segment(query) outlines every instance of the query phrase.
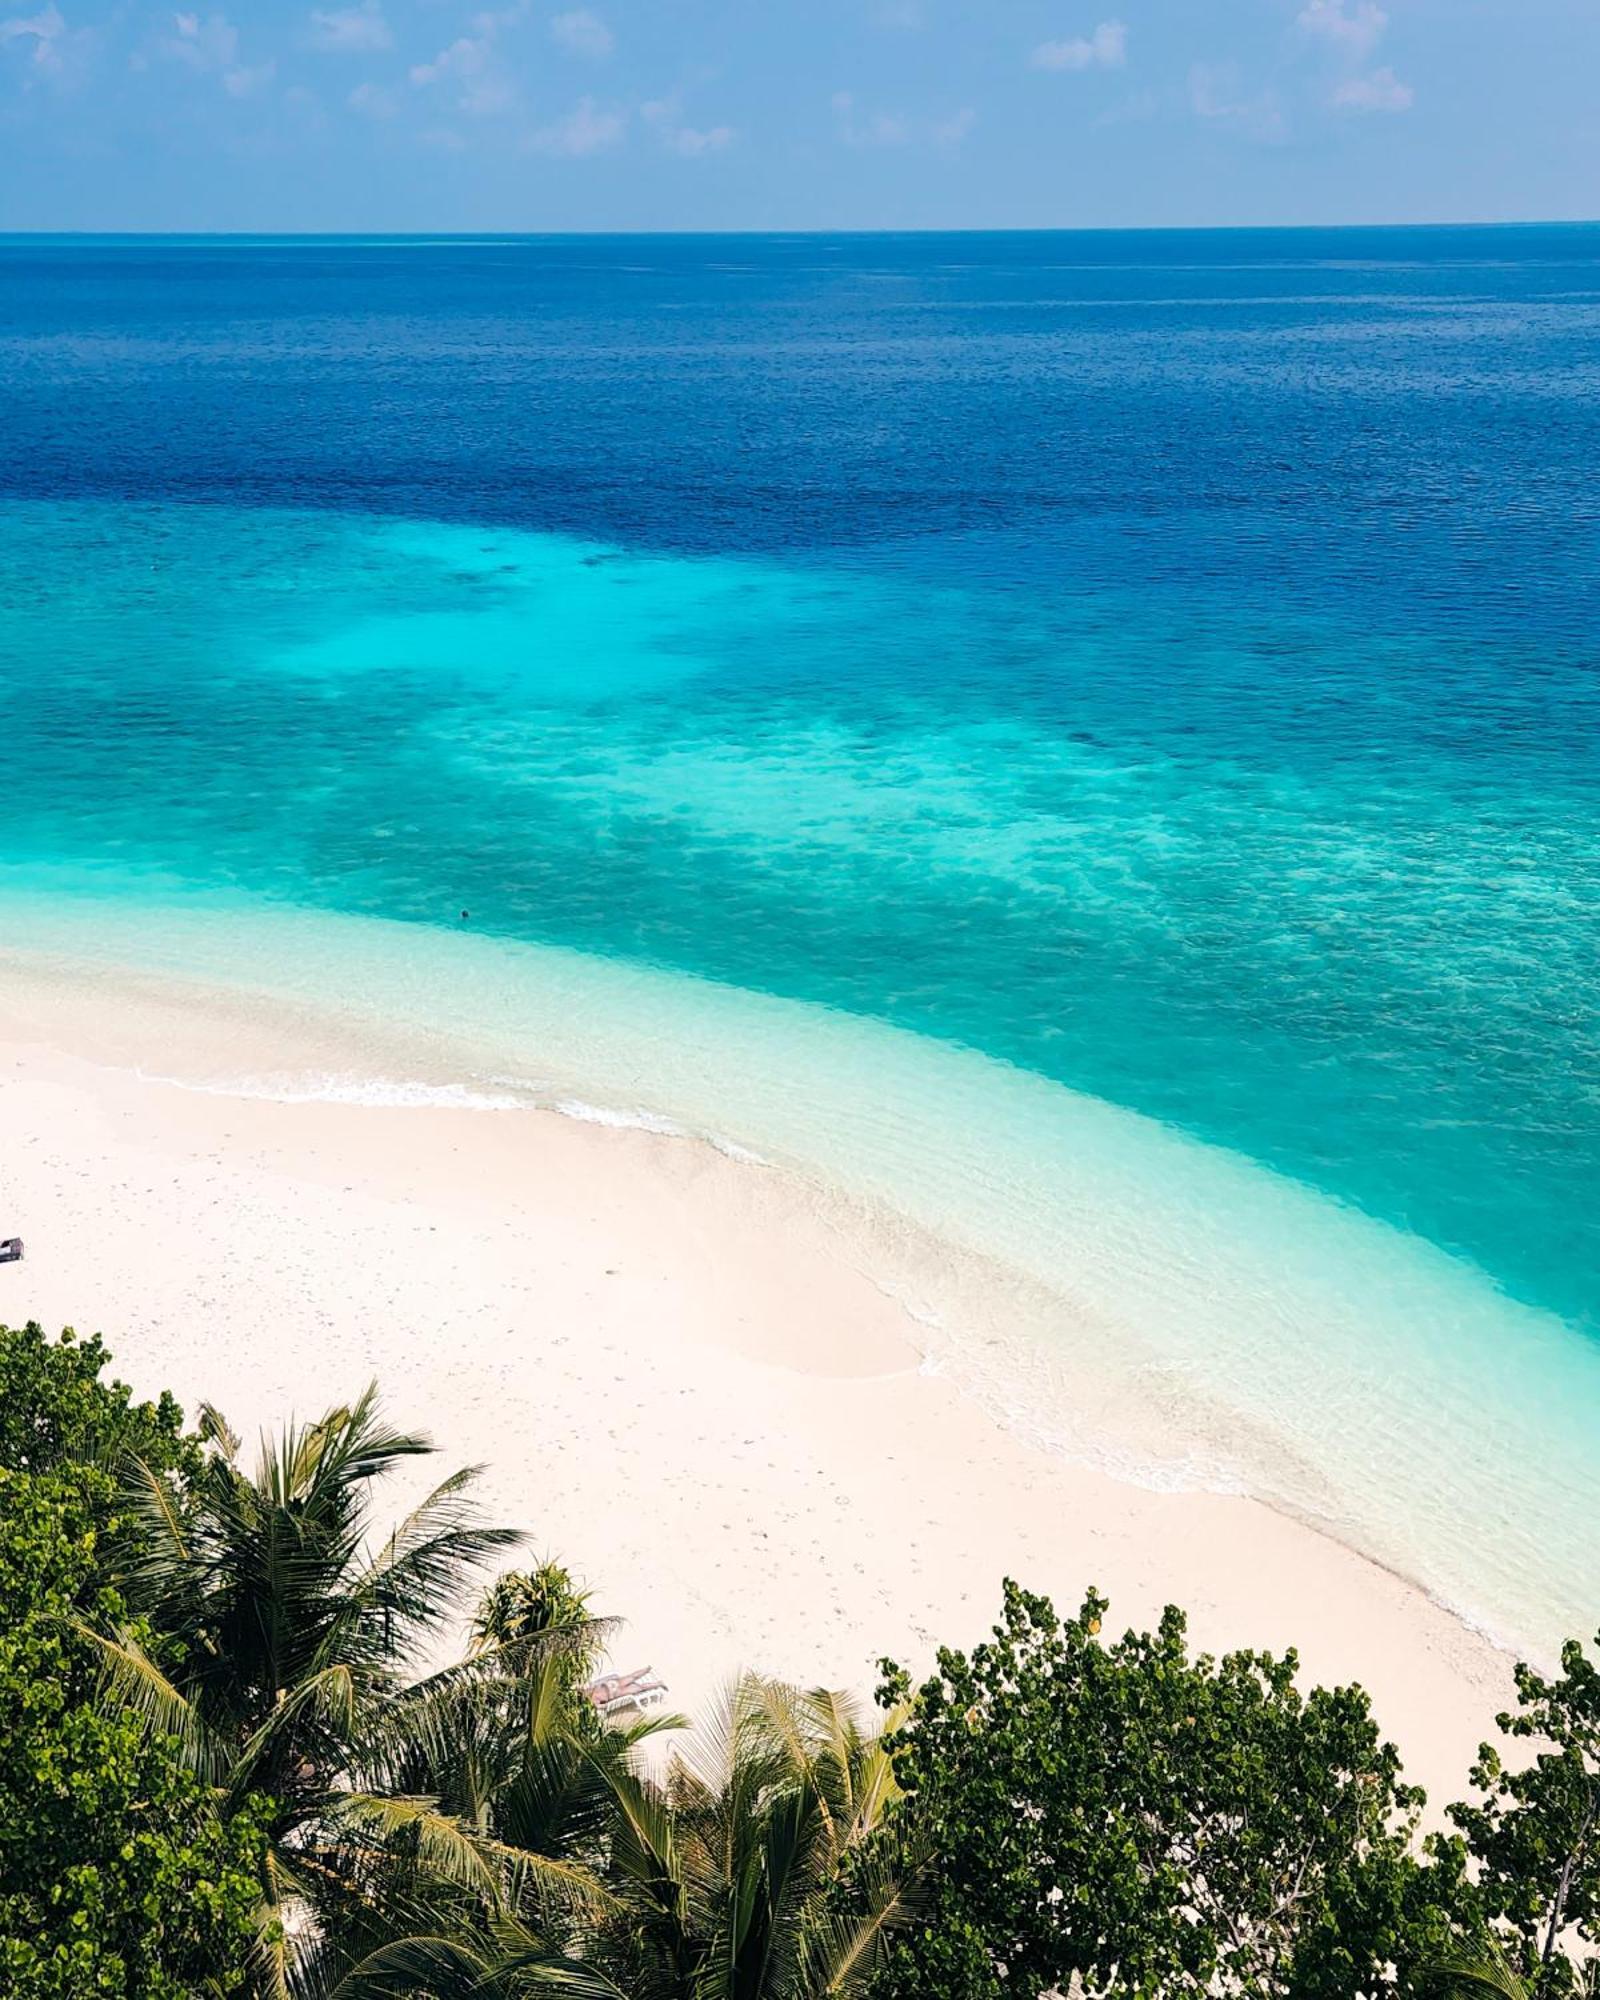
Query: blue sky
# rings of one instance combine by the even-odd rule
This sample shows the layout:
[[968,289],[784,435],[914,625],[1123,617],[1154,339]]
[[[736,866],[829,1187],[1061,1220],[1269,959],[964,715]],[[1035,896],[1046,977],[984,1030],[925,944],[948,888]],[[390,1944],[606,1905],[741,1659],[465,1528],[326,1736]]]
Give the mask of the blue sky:
[[1600,0],[592,0],[504,0],[328,0],[320,7],[268,0],[161,5],[115,0],[0,0],[0,229],[462,230],[1094,226],[1596,217],[1600,202]]

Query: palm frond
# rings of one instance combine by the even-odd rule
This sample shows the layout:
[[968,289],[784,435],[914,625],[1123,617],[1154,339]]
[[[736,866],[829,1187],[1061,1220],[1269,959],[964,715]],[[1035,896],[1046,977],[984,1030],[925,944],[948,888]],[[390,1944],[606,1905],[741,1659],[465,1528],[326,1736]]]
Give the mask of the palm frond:
[[895,1774],[893,1759],[886,1746],[901,1718],[896,1712],[885,1718],[882,1729],[860,1746],[852,1773],[852,1806],[851,1840],[855,1841],[874,1831],[882,1822],[887,1810],[903,1795]]
[[236,1456],[241,1446],[241,1440],[217,1408],[209,1402],[201,1402],[198,1413],[197,1430],[202,1441],[217,1448],[224,1459],[231,1462]]
[[229,1793],[240,1798],[264,1780],[270,1786],[275,1772],[280,1773],[297,1760],[305,1763],[310,1747],[308,1735],[330,1740],[342,1750],[355,1736],[360,1697],[356,1675],[348,1665],[338,1664],[307,1676],[287,1692],[235,1753],[228,1776]]
[[406,1457],[430,1455],[436,1448],[427,1434],[401,1432],[378,1419],[378,1384],[372,1381],[354,1405],[333,1410],[302,1434],[295,1461],[297,1473],[305,1479],[308,1492],[313,1485],[329,1484],[342,1488],[372,1480],[392,1470],[398,1461]]
[[[447,1773],[457,1766],[464,1750],[493,1756],[503,1779],[513,1772],[525,1745],[592,1734],[596,1724],[575,1684],[574,1664],[582,1662],[610,1628],[599,1621],[586,1628],[558,1628],[482,1648],[395,1693],[374,1722],[366,1753],[384,1770]],[[618,1728],[616,1735],[630,1743],[645,1731]],[[660,1726],[671,1718],[653,1716],[650,1723]]]
[[603,1719],[601,1740],[612,1744],[620,1750],[630,1751],[639,1744],[661,1734],[689,1732],[692,1720],[685,1714],[677,1711],[656,1710],[624,1719],[619,1717]]
[[137,1455],[130,1454],[123,1462],[123,1499],[133,1531],[121,1534],[118,1554],[125,1562],[126,1582],[132,1601],[142,1609],[164,1607],[192,1592],[196,1567],[189,1530],[180,1511],[175,1493],[168,1480]]
[[719,1795],[732,1780],[739,1766],[741,1717],[739,1685],[735,1683],[721,1690],[711,1703],[698,1712],[691,1736],[675,1758],[666,1778],[669,1794],[684,1795],[697,1787],[707,1796]]
[[119,1627],[103,1633],[82,1620],[66,1620],[73,1633],[94,1653],[100,1665],[105,1693],[119,1708],[138,1719],[150,1734],[173,1738],[189,1768],[208,1783],[216,1783],[226,1770],[226,1753],[188,1699],[168,1679],[129,1630]]
[[788,1779],[812,1793],[830,1837],[835,1829],[826,1788],[818,1782],[818,1732],[815,1726],[815,1702],[829,1697],[812,1697],[810,1703],[796,1689],[761,1676],[750,1675],[740,1684],[738,1695],[741,1730],[747,1755],[752,1741],[774,1752],[784,1762]]
[[510,1907],[533,1889],[550,1907],[592,1915],[606,1906],[606,1891],[594,1873],[575,1861],[532,1853],[486,1836],[440,1808],[436,1800],[374,1793],[345,1793],[328,1798],[321,1806],[320,1816],[328,1825],[361,1832],[373,1840],[398,1880],[404,1881],[406,1860],[413,1859],[418,1877],[473,1892],[492,1909]]
[[854,1919],[826,1913],[811,1919],[800,1953],[806,1994],[818,1996],[838,1996],[843,2000],[862,1994],[880,1965],[891,1933],[915,1920],[922,1903],[917,1887],[881,1879],[869,1892],[867,1911]]
[[[520,1531],[480,1524],[466,1505],[434,1504],[447,1490],[442,1487],[387,1541],[363,1571],[351,1580],[351,1596],[414,1631],[436,1628],[458,1604],[471,1574],[487,1569],[494,1558],[525,1540]],[[467,1469],[446,1485],[475,1477],[475,1469]]]
[[269,1904],[258,1913],[255,1933],[249,1952],[249,1968],[253,1993],[261,2000],[294,2000],[295,1986],[292,1975],[292,1952],[277,1908]]
[[547,1660],[579,1658],[604,1645],[619,1627],[621,1620],[602,1618],[553,1627],[534,1633],[476,1645],[466,1656],[407,1685],[403,1697],[414,1702],[451,1685],[493,1679],[503,1681],[523,1679]]
[[600,1970],[587,1962],[530,1947],[522,1951],[510,1953],[496,1963],[493,1976],[510,1990],[564,1994],[572,2000],[632,2000],[632,1996],[614,1983]]
[[593,1967],[531,1942],[506,1952],[487,1951],[481,1943],[446,1934],[420,1934],[396,1939],[367,1954],[327,1989],[327,2000],[395,2000],[404,1995],[426,1995],[429,2000],[493,2000],[493,1996],[550,1993],[567,1995],[572,2000],[630,2000],[628,1995]]
[[441,1811],[433,1799],[351,1791],[329,1797],[320,1803],[320,1817],[326,1822],[368,1835],[381,1847],[396,1847],[404,1840],[425,1871],[435,1879],[469,1890],[498,1903],[505,1883],[505,1854],[452,1816]]
[[678,1874],[679,1823],[663,1793],[620,1760],[586,1750],[586,1760],[609,1794],[615,1815],[612,1845],[612,1864],[617,1873],[648,1892],[654,1901],[679,1901]]
[[1533,2000],[1534,1987],[1515,1971],[1498,1940],[1487,1934],[1478,1947],[1435,1962],[1427,1968],[1431,1980],[1447,1990],[1468,1990],[1501,1996],[1501,2000]]
[[367,1954],[327,1988],[330,2000],[385,2000],[386,1996],[425,1994],[432,2000],[479,2000],[492,1990],[492,1959],[471,1945],[449,1935],[416,1935],[396,1939]]

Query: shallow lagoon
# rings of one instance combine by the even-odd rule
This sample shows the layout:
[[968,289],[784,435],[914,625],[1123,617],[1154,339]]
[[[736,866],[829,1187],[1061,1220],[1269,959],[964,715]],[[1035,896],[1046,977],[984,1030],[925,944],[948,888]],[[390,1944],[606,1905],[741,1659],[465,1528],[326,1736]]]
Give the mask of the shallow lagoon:
[[951,1356],[1017,1417],[1042,1350],[1061,1443],[1106,1451],[1110,1408],[1129,1471],[1247,1483],[1334,1524],[1495,1623],[1591,1616],[1580,1496],[1591,1477],[1600,1242],[1584,1192],[1599,1183],[1600,763],[1592,663],[1595,232],[1379,232],[1166,243],[978,239],[958,257],[897,245],[753,246],[742,278],[682,244],[628,274],[599,247],[3,251],[0,573],[7,940],[369,1001],[458,1043],[463,1071],[764,1146],[936,1227],[1060,1296],[1065,1312],[1017,1312],[1034,1349]]

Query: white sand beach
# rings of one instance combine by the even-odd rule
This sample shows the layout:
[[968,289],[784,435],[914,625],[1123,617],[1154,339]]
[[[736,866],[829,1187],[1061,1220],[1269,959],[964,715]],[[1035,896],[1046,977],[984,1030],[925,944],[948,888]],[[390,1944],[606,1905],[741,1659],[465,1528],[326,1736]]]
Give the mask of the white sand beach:
[[[992,1622],[1005,1574],[1072,1606],[1091,1582],[1109,1594],[1117,1628],[1183,1603],[1204,1646],[1299,1647],[1309,1675],[1367,1684],[1382,1722],[1437,1803],[1463,1790],[1467,1764],[1510,1690],[1510,1660],[1411,1585],[1320,1534],[1245,1497],[1156,1493],[1048,1455],[1006,1430],[923,1363],[915,1324],[893,1297],[892,1246],[781,1172],[689,1140],[528,1111],[272,1099],[157,1080],[251,1074],[263,1066],[264,1025],[176,987],[84,988],[8,965],[0,977],[0,1232],[26,1238],[26,1261],[0,1268],[0,1319],[104,1331],[120,1374],[143,1394],[170,1386],[190,1409],[207,1397],[245,1434],[351,1396],[376,1375],[394,1420],[431,1431],[441,1451],[431,1470],[482,1462],[486,1512],[528,1530],[530,1555],[557,1554],[626,1625],[612,1652],[618,1667],[654,1664],[686,1710],[741,1664],[870,1692],[881,1654],[926,1666],[937,1643],[971,1644]],[[314,1027],[278,1022],[272,1062],[317,1068]]]

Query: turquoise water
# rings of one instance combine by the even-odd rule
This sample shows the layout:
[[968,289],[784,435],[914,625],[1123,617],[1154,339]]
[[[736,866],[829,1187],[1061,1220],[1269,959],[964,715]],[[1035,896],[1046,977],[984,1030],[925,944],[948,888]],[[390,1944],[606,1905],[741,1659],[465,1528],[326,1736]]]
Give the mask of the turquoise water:
[[748,245],[749,285],[675,250],[647,285],[587,250],[452,265],[336,250],[15,252],[0,370],[16,419],[0,455],[0,686],[7,750],[0,835],[0,943],[271,989],[405,1026],[420,1074],[715,1133],[927,1227],[1017,1282],[985,1295],[929,1280],[936,1360],[1046,1440],[1139,1477],[1250,1487],[1335,1528],[1494,1626],[1547,1642],[1600,1606],[1585,1510],[1600,1458],[1600,1006],[1600,766],[1593,653],[1596,235],[1478,239],[1416,231],[1404,241],[1065,246],[816,251]]

